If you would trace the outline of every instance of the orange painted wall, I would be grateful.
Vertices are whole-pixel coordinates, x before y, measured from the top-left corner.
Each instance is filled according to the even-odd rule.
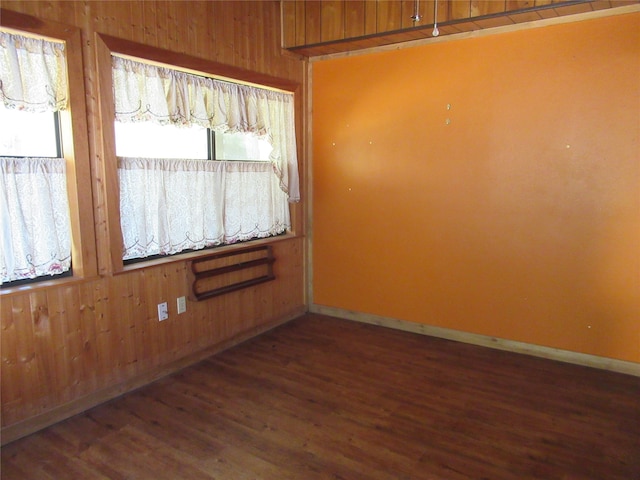
[[[313,62],[313,300],[316,304],[640,363],[640,13],[625,15],[338,59]]]

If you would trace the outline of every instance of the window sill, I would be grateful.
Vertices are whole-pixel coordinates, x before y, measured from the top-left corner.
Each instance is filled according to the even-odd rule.
[[[120,275],[147,268],[179,262],[184,262],[204,256],[209,255],[213,252],[226,252],[253,246],[271,244],[293,240],[302,236],[294,233],[287,233],[279,236],[253,240],[234,244],[221,246],[214,249],[205,249],[194,252],[173,255],[168,257],[144,261],[124,266],[122,271],[115,273],[115,275]],[[86,277],[76,277],[54,278],[33,283],[20,285],[13,287],[8,286],[4,288],[0,289],[0,296],[5,298],[50,289],[65,287],[71,287],[92,281],[98,280],[101,276],[88,276]]]
[[[209,255],[215,252],[226,252],[246,248],[249,246],[255,246],[273,244],[302,237],[294,233],[286,233],[277,236],[241,242],[229,245],[224,245],[214,248],[202,249],[197,251],[158,258],[146,261],[142,261],[130,264],[124,265],[122,270],[114,274],[119,275],[147,268],[179,262],[185,262],[205,256]]]
[[[0,289],[0,297],[6,297],[39,291],[49,289],[77,285],[101,278],[97,276],[79,277],[52,278],[47,280],[43,280],[32,283],[25,284],[17,286],[8,286]]]

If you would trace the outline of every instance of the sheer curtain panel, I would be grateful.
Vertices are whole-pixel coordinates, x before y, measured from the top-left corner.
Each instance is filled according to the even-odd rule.
[[[66,62],[63,43],[53,42],[4,32],[0,32],[0,93],[4,105],[8,108],[14,108],[35,112],[52,112],[66,109],[68,96]]]
[[[69,270],[71,266],[71,251],[70,222],[67,198],[65,160],[61,158],[12,158],[0,157],[0,209],[2,228],[0,232],[1,243],[0,272],[3,282],[32,278],[40,276],[60,274]]]
[[[129,158],[118,158],[118,165],[120,188],[120,201],[121,223],[124,245],[123,260],[142,258],[154,255],[167,255],[214,246],[276,235],[285,232],[290,226],[288,203],[269,164],[257,162],[223,162],[200,160]]]

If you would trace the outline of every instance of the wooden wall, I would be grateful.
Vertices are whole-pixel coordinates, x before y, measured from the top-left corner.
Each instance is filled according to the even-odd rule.
[[[310,57],[432,37],[432,29],[435,18],[435,0],[334,0],[313,1],[283,0],[283,45],[298,54]],[[591,1],[551,0],[438,0],[437,20],[441,36],[445,35],[508,25],[631,5],[638,0],[595,0]],[[412,18],[417,9],[421,18],[414,22]]]
[[[97,245],[93,249],[100,273],[79,280],[57,281],[44,287],[35,285],[0,294],[0,312],[2,324],[2,422],[4,442],[171,370],[175,366],[197,358],[198,353],[248,336],[301,313],[305,310],[302,203],[293,207],[296,234],[273,242],[277,280],[202,302],[188,302],[186,314],[176,315],[176,297],[189,295],[185,260],[132,269],[115,274],[108,261],[111,247],[104,228],[104,179],[100,177],[99,140],[100,124],[94,42],[96,32],[282,79],[289,83],[303,84],[306,67],[299,59],[282,54],[280,34],[280,5],[278,1],[234,2],[202,1],[2,1],[3,8],[35,17],[81,28],[84,71],[70,71],[70,75],[84,75],[93,198],[80,198],[85,209],[93,207]],[[157,319],[157,303],[168,301],[170,318],[160,323]],[[303,118],[299,101],[297,128],[301,131]],[[302,159],[302,136],[298,134],[298,148]],[[304,179],[304,164],[301,160],[301,174]]]
[[[409,322],[627,362],[640,366],[640,115],[640,11],[630,14],[326,60],[313,61],[313,310],[320,307]]]

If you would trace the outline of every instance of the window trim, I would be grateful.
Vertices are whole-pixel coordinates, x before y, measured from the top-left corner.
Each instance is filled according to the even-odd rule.
[[[39,277],[40,281],[13,287],[9,283],[0,293],[2,295],[14,292],[45,286],[64,284],[97,276],[97,262],[95,256],[95,234],[93,208],[87,208],[87,204],[93,205],[92,182],[88,136],[81,30],[77,27],[38,18],[4,9],[0,9],[0,25],[4,30],[23,35],[31,35],[65,43],[68,78],[69,104],[67,109],[59,112],[59,121],[60,133],[67,170],[67,189],[70,212],[72,245],[71,249],[73,272],[71,276],[59,278]]]
[[[144,268],[162,263],[181,262],[211,253],[209,249],[171,255],[164,258],[125,264],[122,258],[123,244],[120,222],[120,201],[115,143],[115,129],[113,120],[115,116],[112,73],[112,56],[132,57],[136,60],[144,59],[150,63],[157,63],[190,73],[203,74],[228,81],[294,93],[296,114],[296,123],[302,118],[301,87],[298,83],[192,56],[178,53],[134,42],[96,32],[95,39],[98,99],[101,128],[97,130],[96,144],[98,161],[96,172],[98,184],[104,189],[98,194],[103,200],[105,206],[96,210],[96,225],[101,226],[97,237],[99,244],[98,266],[100,274],[114,274]],[[264,243],[299,236],[302,231],[302,202],[291,204],[291,232],[284,235],[250,241]],[[248,241],[238,244],[216,247],[227,249],[245,248]],[[300,139],[298,139],[298,152],[300,152]]]

